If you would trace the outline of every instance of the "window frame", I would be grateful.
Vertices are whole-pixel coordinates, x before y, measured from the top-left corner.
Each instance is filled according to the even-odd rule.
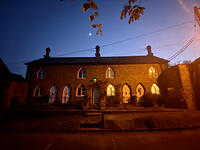
[[[156,95],[160,95],[160,89],[156,83],[152,83],[154,84],[151,86],[151,93]],[[154,89],[155,93],[152,92],[152,89]]]
[[[36,97],[41,97],[43,94],[43,89],[38,85],[37,85],[34,90],[33,96]],[[36,95],[36,91],[39,90],[38,94],[39,93],[40,94]]]
[[[106,71],[106,78],[113,79],[115,78],[115,73],[113,69],[114,68],[108,67]],[[112,76],[112,74],[113,74],[113,75]]]
[[[82,97],[86,96],[86,89],[84,85],[82,84],[81,84],[77,87],[76,92],[76,96],[78,97]],[[79,95],[79,88],[81,88],[81,95]],[[83,93],[83,87],[84,89],[84,96]]]
[[[66,104],[66,103],[70,102],[71,98],[71,87],[67,84],[66,84],[63,89],[62,92],[61,98],[61,102],[62,104]],[[65,103],[63,103],[64,96],[63,95],[66,88],[68,91],[68,98],[69,98],[67,102]],[[66,100],[66,95],[65,98]]]
[[[44,69],[40,69],[37,73],[37,79],[41,80],[45,79],[45,73]]]
[[[111,96],[115,96],[116,94],[115,87],[111,84],[109,84],[106,89],[106,96],[111,97]],[[108,88],[109,88],[109,92],[112,94],[108,94]],[[111,87],[113,88],[111,89],[110,86]],[[115,91],[111,90],[114,89],[114,90]]]
[[[87,73],[84,67],[82,67],[78,70],[77,74],[77,78],[80,79],[86,79],[87,77]],[[80,78],[80,74],[81,72],[81,76]],[[85,73],[84,74],[84,72],[85,72]]]
[[[158,73],[157,69],[153,66],[151,66],[148,71],[148,74],[149,78],[158,78]]]
[[[49,99],[48,103],[52,104],[56,102],[58,97],[58,87],[54,84],[50,86],[49,91]],[[54,86],[55,88],[53,89],[57,90],[55,92],[54,101],[52,102],[50,102],[51,90]]]

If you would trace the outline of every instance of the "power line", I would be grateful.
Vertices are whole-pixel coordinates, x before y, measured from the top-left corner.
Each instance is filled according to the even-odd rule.
[[[193,41],[193,37],[182,47],[184,48],[182,48],[177,52],[169,58],[170,61],[177,57],[178,56],[183,52],[190,46]]]
[[[73,54],[87,51],[94,50],[96,48],[87,48],[89,49],[85,49],[74,51],[73,53],[71,50],[71,52],[58,55],[55,56],[63,56]]]
[[[131,37],[126,39],[111,43],[103,45],[101,45],[101,47],[105,47],[118,44],[121,43],[131,40],[135,39],[149,35],[160,32],[171,29],[172,28],[173,28],[187,24],[192,23],[193,20],[189,20],[191,21],[184,22],[179,24],[177,24],[170,26],[157,30],[147,33],[142,34],[137,36]],[[89,49],[84,49],[80,50],[72,51],[71,52],[58,55],[55,56],[63,56],[72,54],[79,53],[87,51],[93,50],[96,48],[87,48]],[[24,60],[22,61],[10,63],[8,64],[14,64],[25,63],[25,61],[30,61],[28,60]]]
[[[126,39],[114,42],[109,44],[101,45],[101,47],[105,47],[121,43],[134,39],[149,35],[160,32],[171,29],[172,28],[173,28],[187,24],[192,23],[193,23],[193,20],[189,20],[191,21],[184,22],[179,24],[177,24],[170,26],[157,30],[147,33],[138,35],[138,36],[131,37]]]

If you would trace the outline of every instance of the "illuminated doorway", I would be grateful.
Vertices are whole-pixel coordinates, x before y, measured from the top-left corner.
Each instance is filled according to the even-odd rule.
[[[123,103],[129,103],[131,96],[131,91],[128,85],[126,83],[123,87]]]

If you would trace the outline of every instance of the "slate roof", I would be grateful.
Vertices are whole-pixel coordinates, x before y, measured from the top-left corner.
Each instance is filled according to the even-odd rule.
[[[85,64],[89,65],[98,64],[150,64],[163,63],[167,63],[170,61],[154,56],[118,56],[116,57],[55,57],[43,58],[26,63],[24,64],[29,65],[70,65]]]

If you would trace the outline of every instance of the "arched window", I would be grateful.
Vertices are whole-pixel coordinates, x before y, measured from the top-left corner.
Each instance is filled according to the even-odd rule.
[[[150,67],[149,70],[149,77],[152,78],[157,78],[158,77],[158,73],[156,69],[154,67]]]
[[[76,95],[79,96],[85,96],[86,94],[86,90],[84,86],[85,85],[79,85],[79,87],[77,89]]]
[[[123,87],[123,103],[129,103],[131,96],[131,91],[128,85],[126,83]]]
[[[70,95],[71,91],[69,86],[67,85],[66,85],[63,90],[62,97],[62,103],[64,104],[70,101]]]
[[[49,98],[49,103],[54,103],[56,101],[57,93],[57,87],[54,85],[51,87],[49,93],[50,91]]]
[[[153,84],[151,88],[152,95],[153,94],[155,94],[160,95],[160,91],[159,87],[155,84]]]
[[[145,91],[143,85],[139,83],[136,88],[136,92],[137,102],[138,104],[140,100],[143,95],[144,95]]]
[[[115,89],[113,85],[109,84],[107,88],[107,96],[115,96]]]
[[[38,86],[40,85],[36,86],[35,90],[34,91],[34,96],[37,97],[42,96],[43,92],[41,87]]]
[[[44,79],[45,77],[45,71],[42,69],[40,69],[37,74],[37,79]]]
[[[106,70],[106,78],[114,78],[115,76],[113,69],[110,67]]]
[[[84,68],[80,68],[78,72],[78,79],[86,79],[86,70]]]

